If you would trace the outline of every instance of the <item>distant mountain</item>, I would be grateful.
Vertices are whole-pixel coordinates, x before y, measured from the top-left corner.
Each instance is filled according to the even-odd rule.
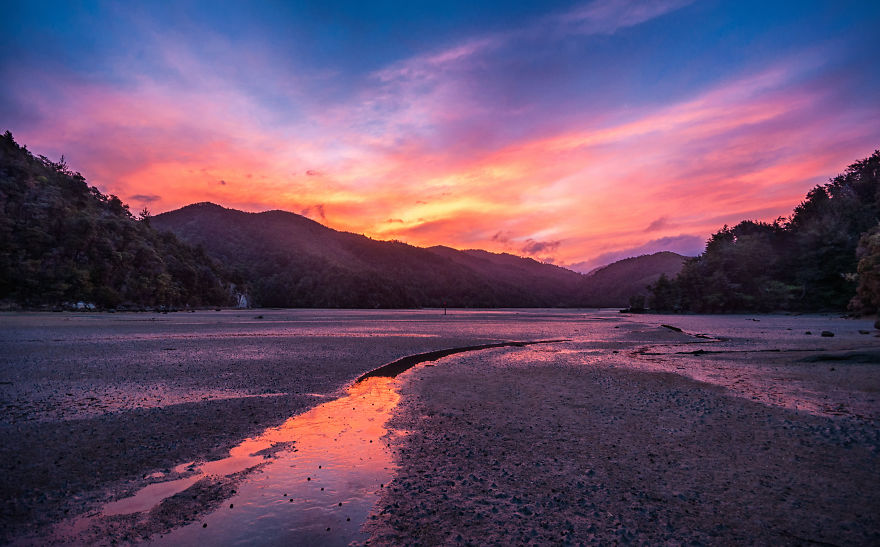
[[[474,249],[461,251],[443,246],[435,246],[426,249],[436,254],[444,257],[455,263],[466,267],[499,283],[505,283],[513,285],[524,285],[537,288],[549,283],[554,284],[560,289],[569,291],[580,285],[583,275],[564,268],[536,261],[532,259],[515,256],[508,253],[494,253],[483,250]],[[570,296],[566,294],[566,302]]]
[[[680,272],[687,257],[667,251],[624,259],[592,271],[585,275],[577,300],[581,306],[612,307],[623,307],[628,305],[630,296],[649,294],[648,286],[655,283],[663,273],[668,277],[674,277]]]
[[[8,130],[0,139],[0,286],[0,304],[34,307],[82,304],[113,308],[122,304],[141,306],[225,305],[231,302],[230,293],[214,263],[203,253],[181,242],[172,234],[156,232],[147,221],[136,219],[116,196],[108,196],[89,186],[81,175],[70,170],[63,159],[56,163],[42,156],[35,156],[16,142]]]
[[[153,217],[150,222],[158,228],[169,230],[185,241],[199,246],[231,272],[233,279],[247,287],[255,304],[259,306],[353,308],[434,307],[538,307],[571,305],[583,278],[580,274],[525,258],[474,250],[460,251],[445,247],[421,248],[394,241],[378,241],[361,235],[333,230],[297,214],[283,211],[248,213],[209,203],[199,203]]]

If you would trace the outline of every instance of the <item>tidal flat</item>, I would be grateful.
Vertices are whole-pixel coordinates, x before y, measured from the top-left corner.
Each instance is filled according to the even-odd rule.
[[[432,310],[403,311],[227,310],[169,313],[17,313],[0,315],[0,468],[3,474],[0,543],[328,544],[765,543],[877,544],[880,540],[880,345],[871,321],[819,315],[661,316],[590,310]],[[555,342],[458,353],[417,365],[396,378],[357,379],[369,371],[411,355],[467,346],[550,340]]]

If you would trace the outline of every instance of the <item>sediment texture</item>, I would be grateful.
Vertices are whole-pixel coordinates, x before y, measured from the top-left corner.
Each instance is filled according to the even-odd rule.
[[[689,544],[796,544],[815,543],[868,545],[880,542],[880,441],[876,424],[847,417],[823,417],[754,402],[733,395],[728,390],[672,374],[641,371],[625,364],[628,358],[620,354],[601,355],[587,364],[571,358],[570,345],[560,344],[555,349],[502,350],[451,357],[436,366],[414,370],[403,385],[403,402],[391,425],[412,432],[396,442],[400,472],[383,497],[376,517],[369,524],[373,544],[579,544],[584,543]]]

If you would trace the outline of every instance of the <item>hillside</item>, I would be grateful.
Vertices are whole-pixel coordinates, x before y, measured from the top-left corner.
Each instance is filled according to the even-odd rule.
[[[580,274],[529,259],[478,251],[459,251],[445,247],[421,248],[394,241],[377,241],[361,235],[334,230],[296,214],[282,211],[250,213],[229,209],[210,203],[199,203],[153,217],[152,225],[172,232],[187,242],[198,245],[232,272],[235,279],[246,285],[256,305],[287,307],[346,307],[359,308],[420,307],[535,307],[572,305],[571,297],[581,280]]]
[[[680,273],[672,279],[663,279],[653,286],[649,305],[656,310],[708,312],[779,311],[844,311],[848,306],[856,313],[876,313],[880,304],[880,285],[877,281],[880,268],[880,249],[875,240],[880,219],[880,150],[870,156],[852,164],[841,174],[824,184],[811,189],[789,217],[770,223],[746,220],[732,227],[725,226],[711,236],[703,254],[688,261]]]
[[[648,286],[654,283],[664,274],[668,277],[673,277],[679,273],[687,257],[671,252],[665,251],[643,256],[624,259],[595,270],[585,276],[577,298],[580,305],[602,307],[623,307],[628,305],[631,295],[649,295]]]
[[[100,307],[115,307],[119,305],[150,306],[220,305],[229,303],[230,295],[217,268],[205,254],[182,243],[172,234],[156,232],[145,220],[137,220],[116,196],[107,196],[88,184],[81,175],[70,170],[62,159],[57,163],[33,154],[15,142],[8,130],[0,139],[0,264],[0,303],[30,307],[72,305],[78,302],[92,303]]]
[[[176,307],[231,304],[230,282],[248,294],[253,305],[276,307],[322,307],[333,308],[626,306],[631,295],[642,292],[663,273],[675,275],[683,258],[671,252],[620,261],[586,275],[514,255],[476,250],[462,251],[443,246],[421,248],[394,241],[377,241],[361,235],[334,230],[302,216],[277,210],[254,214],[206,203],[199,203],[153,217],[135,217],[117,197],[102,194],[64,164],[31,154],[8,134],[0,138],[0,240],[0,304],[33,307],[71,306],[83,301],[105,309],[120,306]]]

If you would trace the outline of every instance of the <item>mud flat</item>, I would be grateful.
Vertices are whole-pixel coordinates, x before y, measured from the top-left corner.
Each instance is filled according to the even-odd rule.
[[[340,395],[359,375],[406,356],[450,348],[535,338],[582,325],[579,312],[508,311],[456,312],[444,317],[441,310],[401,311],[251,310],[161,314],[39,313],[0,313],[0,501],[0,542],[43,544],[54,535],[54,527],[93,513],[110,503],[131,497],[145,486],[192,479],[201,463],[223,460],[238,444]],[[215,481],[201,482],[157,509],[149,527],[122,515],[106,530],[107,539],[123,537],[135,542],[195,521],[233,495],[243,481],[261,473],[258,467]]]
[[[594,317],[599,327],[576,341],[515,351],[504,349],[447,358],[437,366],[418,369],[402,378],[402,400],[390,426],[411,432],[393,441],[398,472],[368,523],[372,544],[717,544],[874,545],[880,543],[880,363],[876,358],[877,341],[868,321],[857,322],[819,316],[643,317]],[[835,331],[835,337],[819,337],[821,330]]]
[[[0,314],[0,470],[3,474],[0,544],[148,542],[171,545],[230,542],[259,543],[383,544],[661,542],[878,544],[879,344],[870,322],[823,316],[659,317],[579,310],[406,311],[251,311],[162,314]],[[407,363],[418,353],[439,358],[372,386],[354,381],[382,365]],[[568,340],[525,346],[511,341]],[[464,354],[449,351],[463,347],[484,348]]]

